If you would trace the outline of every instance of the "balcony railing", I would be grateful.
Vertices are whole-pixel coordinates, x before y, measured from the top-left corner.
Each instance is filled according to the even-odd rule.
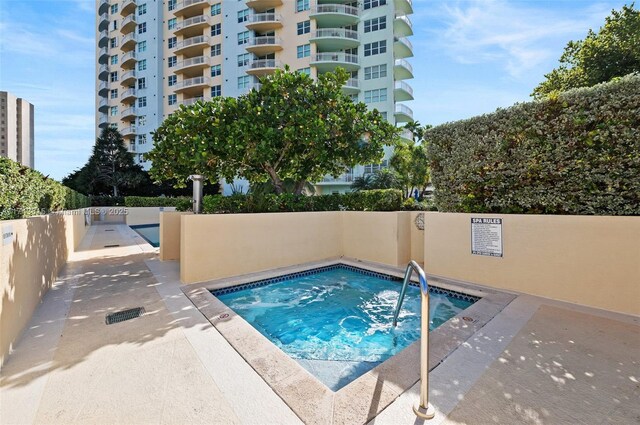
[[[129,70],[131,71],[124,72],[121,77],[121,82],[125,82],[127,80],[136,78],[136,74],[135,70]]]
[[[249,41],[248,45],[251,46],[276,45],[280,44],[280,39],[274,36],[259,36],[251,39]]]
[[[356,90],[359,86],[359,82],[357,78],[349,78],[344,85],[346,87],[352,88],[356,88]]]
[[[358,9],[352,6],[337,4],[322,4],[316,6],[313,12],[316,14],[328,13],[333,14],[344,14],[349,15],[358,16]]]
[[[251,15],[250,14],[247,24],[259,23],[266,22],[277,22],[281,21],[281,17],[279,14],[271,13],[259,13]]]
[[[343,174],[337,177],[329,176],[325,176],[322,181],[322,182],[335,183],[352,183],[355,177],[354,174],[349,173],[347,174]]]
[[[174,29],[174,31],[178,31],[191,26],[193,25],[204,24],[204,23],[208,24],[209,22],[209,17],[204,15],[199,15],[188,19],[186,19],[178,23]]]
[[[396,59],[394,63],[394,66],[403,67],[410,71],[413,75],[413,69],[411,64],[407,61],[403,59]]]
[[[190,87],[195,86],[209,84],[210,79],[208,77],[200,76],[201,77],[196,77],[188,79],[182,81],[177,83],[175,87],[177,89],[181,89]]]
[[[413,97],[413,90],[411,86],[403,81],[396,81],[394,85],[394,89],[397,90],[402,90],[408,93]]]
[[[322,38],[326,37],[337,38],[346,38],[356,40],[358,40],[358,35],[357,31],[341,28],[323,28],[321,29],[317,29],[315,34],[315,38]]]
[[[124,99],[132,97],[136,97],[136,89],[134,88],[129,88],[121,93],[121,99]]]
[[[183,61],[177,63],[175,67],[175,71],[185,68],[193,66],[202,65],[210,65],[210,58],[206,56],[198,56],[196,57],[190,58]]]
[[[402,114],[407,116],[413,119],[413,113],[412,109],[407,106],[403,104],[396,104],[395,107],[395,113],[398,114]]]
[[[99,92],[104,92],[102,91],[108,90],[109,87],[107,82],[105,81],[101,81],[98,88]]]
[[[196,97],[183,100],[179,103],[180,105],[189,106],[190,106],[198,102],[199,101],[204,101],[202,102],[209,100],[204,97],[205,96],[199,96],[201,97]]]
[[[133,116],[137,115],[136,112],[136,108],[134,107],[130,107],[125,109],[121,112],[121,116],[124,117],[129,116]]]
[[[136,58],[136,52],[134,51],[130,51],[121,56],[121,63],[124,63],[130,60],[135,60]]]
[[[250,62],[249,69],[273,68],[277,68],[279,64],[279,62],[274,59],[257,59],[259,60],[254,60]]]
[[[338,62],[354,64],[358,64],[358,57],[357,55],[340,52],[325,52],[321,53],[316,53],[314,57],[314,62]]]
[[[120,132],[122,136],[126,136],[135,135],[136,131],[136,126],[134,125],[130,125],[132,126],[126,127],[120,131]]]
[[[183,49],[190,46],[198,44],[205,43],[209,41],[209,37],[208,36],[200,35],[202,36],[197,36],[186,39],[181,41],[177,43],[174,49],[174,50],[178,50]]]
[[[412,44],[408,38],[404,37],[394,37],[394,42],[398,42],[404,44],[408,49],[413,50],[413,48]]]

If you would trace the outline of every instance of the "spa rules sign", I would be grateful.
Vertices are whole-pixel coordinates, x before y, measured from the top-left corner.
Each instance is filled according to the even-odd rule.
[[[475,218],[471,217],[471,251],[473,255],[480,255],[498,257],[503,257],[502,226],[502,218]]]

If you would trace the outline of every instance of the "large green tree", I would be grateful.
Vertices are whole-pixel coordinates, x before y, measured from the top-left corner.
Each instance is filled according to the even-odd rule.
[[[390,160],[390,167],[396,174],[400,185],[407,197],[411,197],[413,190],[417,189],[422,192],[429,185],[430,177],[427,155],[423,140],[424,132],[432,126],[421,127],[418,122],[405,125],[405,129],[412,131],[413,135],[413,142],[406,141],[397,144],[394,150],[394,154]]]
[[[262,79],[260,88],[238,98],[217,98],[205,103],[199,102],[188,108],[183,107],[166,120],[154,135],[154,148],[147,157],[154,162],[150,172],[155,180],[173,179],[178,184],[191,174],[202,174],[210,181],[242,177],[254,184],[271,182],[277,193],[284,193],[290,186],[293,193],[301,194],[308,182],[318,181],[326,174],[337,176],[357,164],[379,162],[383,157],[383,144],[394,144],[397,140],[397,130],[381,116],[377,110],[369,111],[363,103],[355,103],[341,91],[348,77],[344,70],[322,74],[315,80],[305,74],[284,69]]]
[[[591,86],[635,72],[640,72],[640,13],[633,5],[625,6],[620,10],[614,10],[597,33],[590,30],[585,39],[568,43],[560,59],[560,66],[544,76],[545,80],[536,87],[532,94],[536,98],[542,98],[554,92],[565,91],[574,88]]]

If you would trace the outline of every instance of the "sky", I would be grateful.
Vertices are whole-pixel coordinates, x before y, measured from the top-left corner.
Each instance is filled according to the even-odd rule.
[[[531,91],[557,63],[567,41],[583,39],[589,29],[598,29],[612,9],[618,9],[631,1],[545,0],[524,1],[488,0],[413,0],[414,12],[412,16],[414,57],[409,59],[413,66],[415,79],[407,81],[414,89],[415,100],[407,103],[414,111],[414,118],[422,124],[438,124],[467,118],[529,100]],[[35,169],[58,180],[86,163],[95,140],[95,0],[0,0],[0,90],[8,91],[35,104]]]

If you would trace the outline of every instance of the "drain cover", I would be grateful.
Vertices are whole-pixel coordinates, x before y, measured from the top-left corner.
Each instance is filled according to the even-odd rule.
[[[121,322],[139,317],[145,313],[145,309],[142,307],[137,307],[135,308],[129,309],[118,312],[112,313],[107,315],[105,319],[106,324],[108,325]]]
[[[121,246],[118,244],[112,244],[108,245],[104,245],[105,248],[117,247]]]
[[[114,229],[105,229],[106,232],[110,232],[114,231]]]

